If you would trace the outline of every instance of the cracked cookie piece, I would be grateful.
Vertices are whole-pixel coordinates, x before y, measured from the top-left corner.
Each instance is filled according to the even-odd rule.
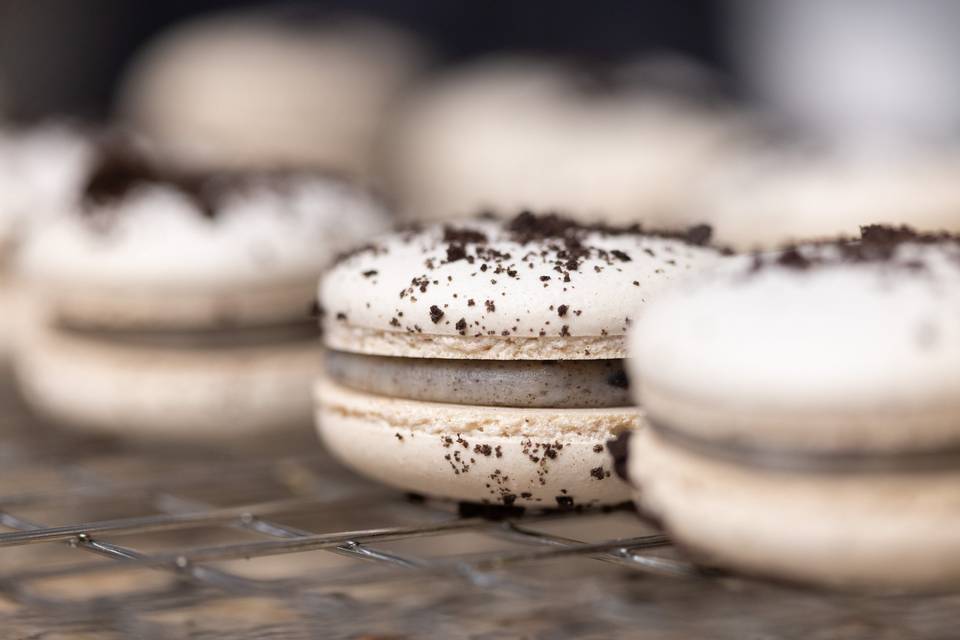
[[[328,367],[317,387],[317,424],[322,439],[333,453],[362,473],[407,491],[472,502],[562,509],[619,503],[629,498],[629,488],[616,477],[602,443],[641,424],[641,411],[631,405],[623,363],[625,330],[646,301],[689,274],[718,263],[721,253],[706,245],[711,231],[703,226],[673,233],[577,224],[561,216],[524,213],[505,221],[488,218],[412,229],[381,238],[342,257],[320,284]]]

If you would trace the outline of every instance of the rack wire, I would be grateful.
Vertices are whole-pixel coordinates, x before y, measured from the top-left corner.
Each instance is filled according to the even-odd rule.
[[[494,519],[462,511],[449,503],[414,500],[350,475],[313,445],[314,455],[141,447],[95,440],[37,425],[12,397],[3,398],[0,437],[0,637],[115,638],[558,638],[575,637],[864,638],[955,637],[958,624],[956,595],[872,597],[819,593],[703,572],[686,560],[664,536],[626,511],[527,514]],[[300,442],[290,450],[311,451]]]

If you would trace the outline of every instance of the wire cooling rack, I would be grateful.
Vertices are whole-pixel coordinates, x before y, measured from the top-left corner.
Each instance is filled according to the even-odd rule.
[[[959,597],[860,597],[798,590],[699,571],[672,548],[665,536],[626,511],[527,514],[494,519],[446,503],[415,500],[356,478],[324,456],[307,431],[284,450],[235,451],[141,447],[88,439],[35,424],[13,397],[3,397],[0,407],[0,638],[423,638],[812,638],[955,638],[960,627]],[[290,455],[289,451],[315,451],[307,455]]]

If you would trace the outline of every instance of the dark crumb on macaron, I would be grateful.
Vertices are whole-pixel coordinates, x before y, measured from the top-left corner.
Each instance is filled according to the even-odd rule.
[[[86,215],[96,215],[102,219],[101,208],[118,203],[144,187],[156,185],[174,189],[190,200],[205,218],[216,218],[228,197],[254,187],[271,189],[279,193],[287,191],[292,180],[310,176],[330,178],[350,182],[345,175],[329,171],[313,171],[285,169],[262,170],[208,171],[185,170],[158,162],[154,157],[128,139],[110,139],[102,142],[97,149],[93,167],[82,191],[80,212]]]
[[[844,264],[860,264],[867,263],[884,264],[902,269],[915,270],[925,268],[923,264],[914,260],[902,260],[897,258],[898,249],[906,244],[951,244],[960,247],[960,235],[943,232],[919,232],[907,226],[868,225],[860,227],[860,237],[856,239],[843,237],[829,240],[814,241],[784,246],[781,251],[774,253],[754,253],[750,273],[756,273],[772,267],[781,267],[798,271],[806,271],[817,267]]]
[[[470,244],[484,244],[488,242],[487,236],[482,232],[474,229],[464,228],[456,228],[448,225],[443,227],[443,241],[449,243],[456,243],[461,245]]]
[[[574,509],[574,500],[572,496],[566,495],[559,495],[554,497],[559,509],[564,510]]]

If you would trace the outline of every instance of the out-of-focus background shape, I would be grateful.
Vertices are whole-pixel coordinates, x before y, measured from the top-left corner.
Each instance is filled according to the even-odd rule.
[[[500,0],[489,2],[447,2],[443,0],[325,0],[297,2],[297,6],[348,12],[388,21],[409,30],[429,43],[445,61],[453,62],[496,51],[519,49],[578,56],[601,60],[655,50],[677,50],[713,62],[720,58],[718,36],[720,6],[687,0],[644,2],[609,0],[587,4],[534,0],[520,3]],[[219,0],[176,0],[154,3],[133,3],[122,0],[0,0],[0,76],[4,76],[9,114],[31,118],[67,113],[96,117],[109,114],[117,83],[135,52],[150,39],[183,20],[212,12],[265,6],[273,8],[286,3]]]
[[[727,4],[729,28],[724,48],[729,54],[735,74],[743,80],[746,96],[781,112],[795,124],[819,133],[860,141],[908,134],[934,140],[956,135],[960,129],[960,85],[956,81],[957,64],[960,59],[960,41],[955,37],[960,18],[960,5],[949,0],[807,0],[796,2],[789,0],[735,0]]]

